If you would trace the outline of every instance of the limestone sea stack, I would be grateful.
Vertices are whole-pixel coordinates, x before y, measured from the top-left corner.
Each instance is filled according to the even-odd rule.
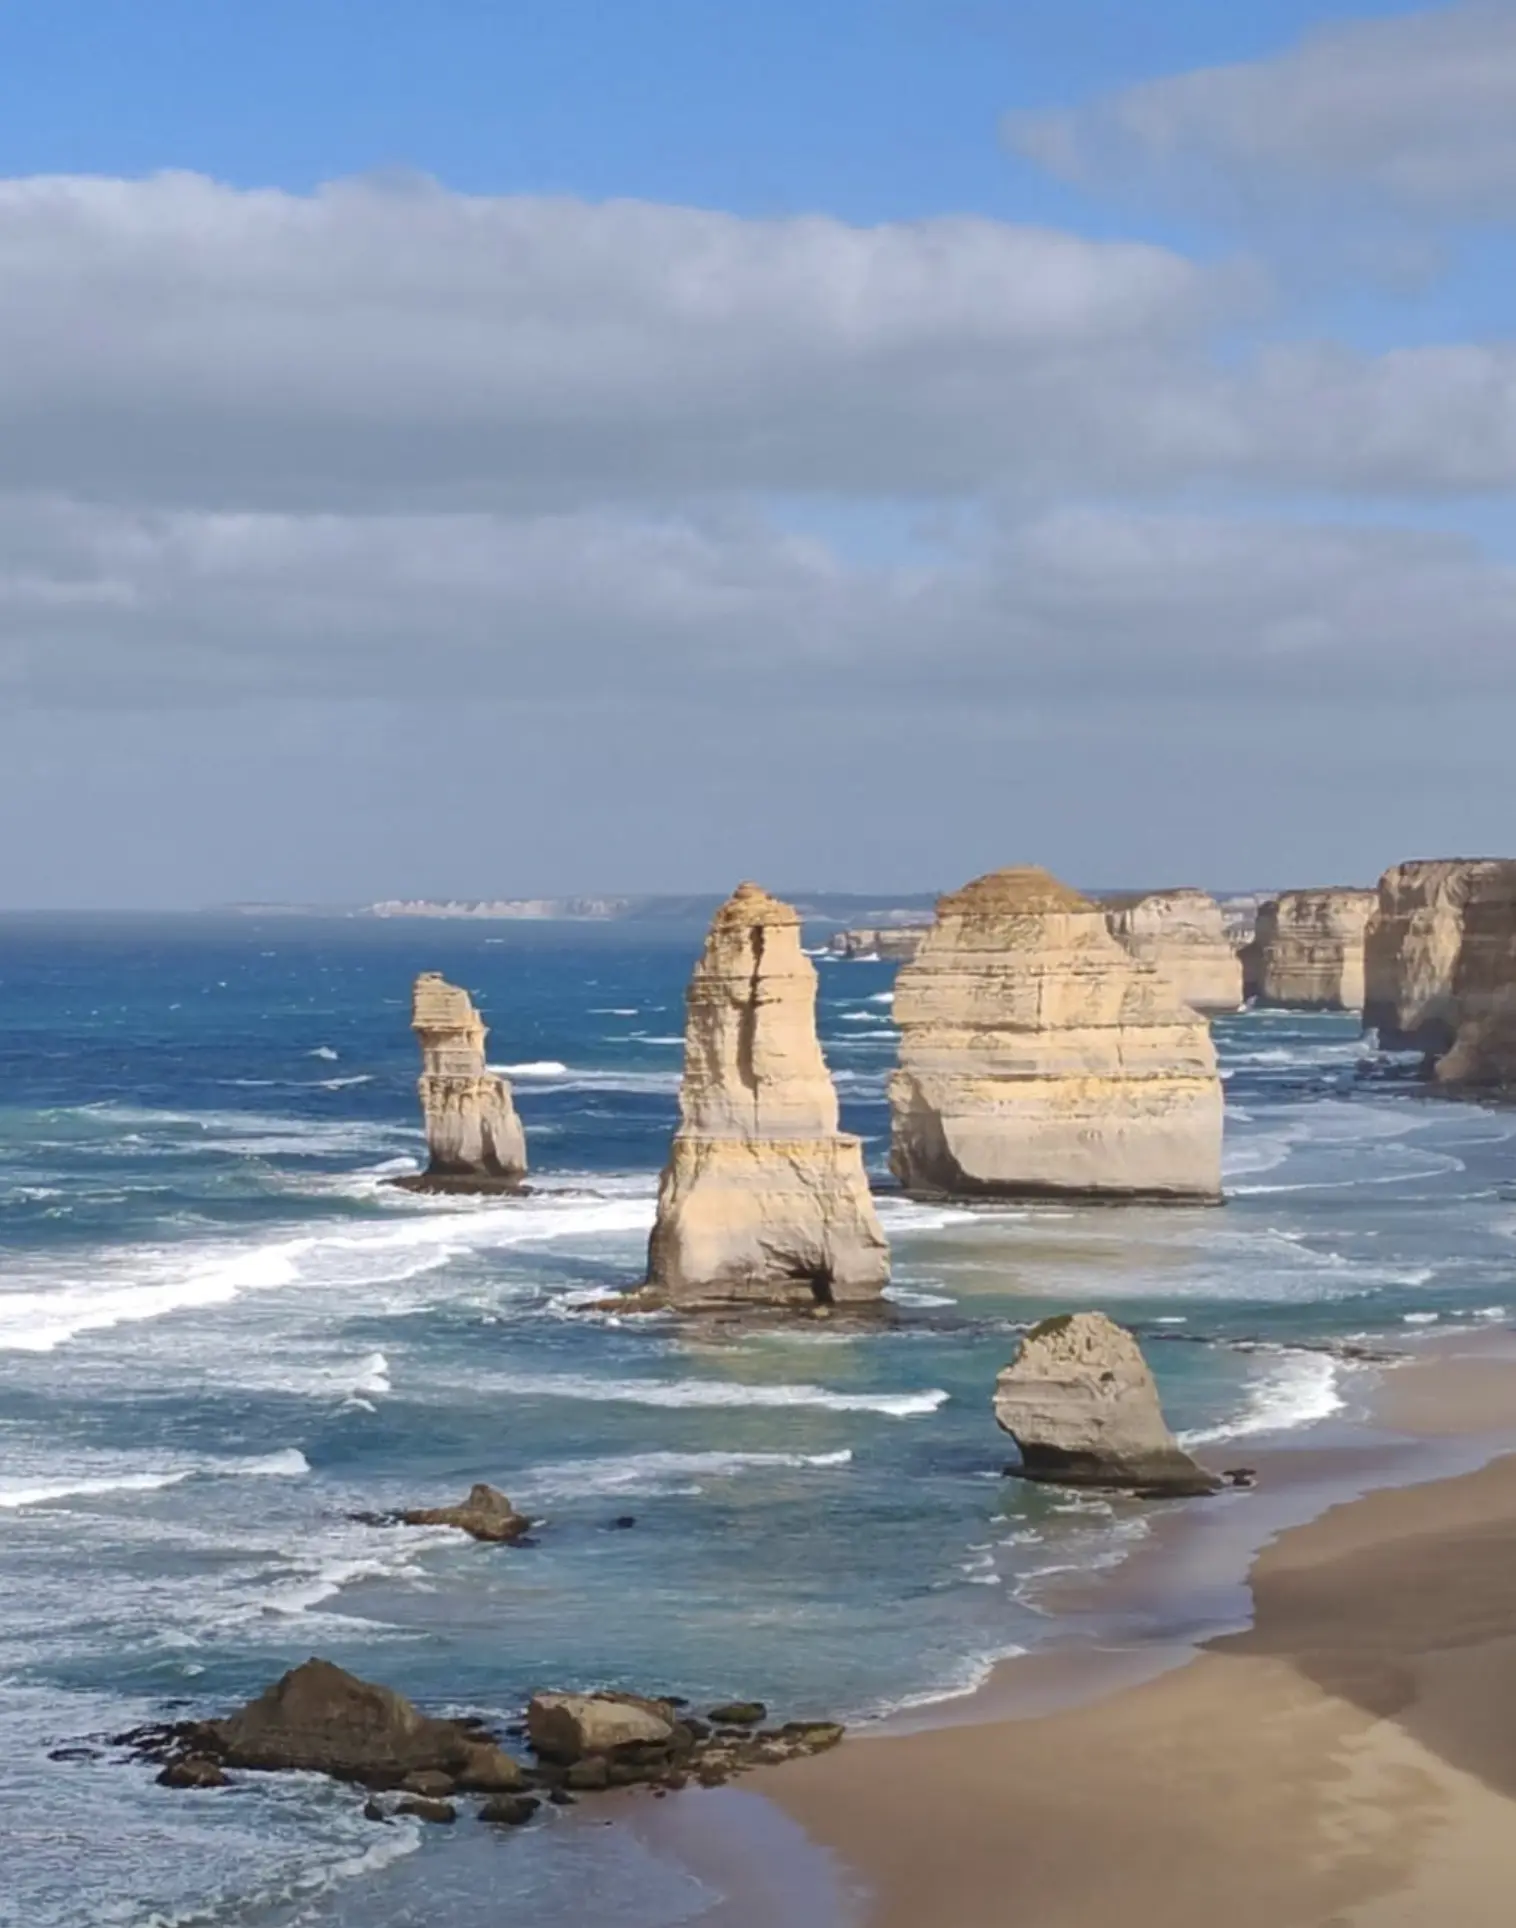
[[[1360,1010],[1364,1001],[1364,947],[1366,926],[1377,904],[1376,892],[1357,888],[1320,888],[1286,892],[1260,906],[1254,938],[1242,951],[1245,995],[1260,1006],[1307,1010]]]
[[[965,1197],[1062,1195],[1210,1202],[1220,1198],[1223,1099],[1209,1027],[1152,964],[1133,958],[1109,932],[1101,907],[1037,868],[993,872],[940,901],[937,920],[914,960],[902,967],[895,985],[894,1017],[901,1034],[899,1066],[891,1080],[892,1168],[903,1186],[914,1193]]]
[[[1420,1051],[1433,1059],[1449,1050],[1459,1026],[1453,981],[1464,936],[1465,914],[1471,899],[1492,890],[1497,898],[1516,865],[1498,860],[1416,860],[1391,867],[1379,881],[1376,908],[1366,931],[1364,1029],[1376,1032],[1381,1050]]]
[[[1463,913],[1462,937],[1453,977],[1453,1001],[1458,1025],[1451,1046],[1434,1064],[1437,1081],[1450,1088],[1469,1088],[1509,1093],[1516,1089],[1516,861],[1490,865],[1469,882]]]
[[[429,1153],[428,1170],[412,1183],[425,1188],[461,1191],[509,1188],[519,1183],[527,1168],[525,1137],[506,1078],[487,1069],[485,1050],[487,1029],[466,990],[431,972],[419,975],[414,984],[412,1026],[421,1045],[422,1067],[418,1087]]]
[[[1110,931],[1134,957],[1156,966],[1174,985],[1183,1001],[1201,1013],[1236,1011],[1242,1004],[1242,965],[1229,935],[1220,904],[1205,892],[1188,888],[1105,897],[1102,903]]]
[[[1127,1489],[1158,1497],[1215,1493],[1224,1482],[1198,1464],[1178,1444],[1166,1425],[1154,1380],[1134,1336],[1099,1312],[1080,1312],[1046,1319],[1024,1336],[1016,1359],[999,1374],[994,1401],[996,1421],[1019,1445],[1022,1477],[1072,1486]]]
[[[837,1096],[819,1045],[815,1026],[816,970],[802,948],[799,914],[752,883],[744,883],[716,914],[688,989],[680,1121],[662,1177],[649,1253],[648,1285],[675,1304],[828,1304],[875,1300],[888,1279],[888,1251],[869,1193],[859,1138],[840,1132]]]

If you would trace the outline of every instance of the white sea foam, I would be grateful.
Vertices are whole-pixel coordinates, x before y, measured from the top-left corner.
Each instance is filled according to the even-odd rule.
[[[1407,1313],[1402,1315],[1402,1323],[1409,1325],[1427,1325],[1439,1322],[1441,1316],[1437,1311]]]
[[[953,1305],[957,1302],[952,1296],[894,1284],[884,1287],[883,1296],[889,1301],[908,1308],[927,1309]]]
[[[726,1407],[809,1408],[843,1412],[870,1412],[902,1419],[932,1413],[950,1397],[942,1389],[897,1393],[848,1393],[809,1384],[749,1384],[709,1380],[620,1380],[585,1374],[541,1374],[508,1372],[490,1376],[490,1386],[519,1396],[577,1399],[595,1403],[622,1403],[671,1408],[719,1408]]]
[[[336,1049],[322,1044],[311,1051],[307,1054],[312,1057],[329,1061],[336,1061],[340,1054]]]
[[[651,1495],[691,1491],[690,1481],[733,1478],[743,1473],[838,1469],[852,1461],[852,1450],[845,1449],[812,1455],[784,1452],[695,1452],[655,1451],[611,1457],[570,1460],[527,1470],[517,1481],[524,1497],[534,1502],[560,1501],[596,1495],[642,1494]]]
[[[892,990],[871,994],[867,1001],[872,1004],[888,1006],[893,1004],[895,993]]]
[[[532,1077],[555,1078],[568,1075],[568,1067],[560,1061],[546,1060],[517,1062],[488,1065],[488,1069],[496,1074],[518,1077]]]
[[[89,1471],[89,1461],[79,1470],[0,1483],[0,1509],[11,1510],[69,1500],[158,1491],[198,1478],[301,1477],[310,1471],[305,1455],[297,1448],[289,1448],[249,1459],[203,1460],[151,1470],[128,1470],[125,1466]]]
[[[597,1198],[545,1191],[521,1200],[446,1201],[446,1208],[414,1209],[377,1224],[345,1224],[340,1231],[273,1237],[250,1244],[227,1241],[192,1241],[183,1245],[124,1248],[100,1263],[88,1284],[72,1284],[55,1275],[41,1274],[37,1288],[0,1291],[0,1350],[48,1352],[80,1335],[187,1311],[216,1309],[247,1295],[298,1286],[307,1291],[328,1288],[369,1293],[444,1267],[458,1252],[646,1232],[654,1214],[649,1181],[649,1195]]]
[[[1181,1434],[1181,1443],[1188,1446],[1224,1441],[1237,1437],[1294,1430],[1314,1424],[1342,1410],[1345,1403],[1339,1387],[1343,1364],[1327,1354],[1295,1354],[1270,1363],[1250,1389],[1244,1411],[1222,1424]]]
[[[188,1479],[190,1471],[186,1470],[160,1473],[121,1473],[112,1475],[61,1477],[51,1482],[44,1479],[0,1483],[0,1510],[47,1504],[67,1499],[103,1496],[117,1493],[157,1491]]]
[[[336,1077],[317,1081],[317,1088],[333,1091],[361,1085],[373,1081],[373,1074],[355,1074],[346,1076]]]

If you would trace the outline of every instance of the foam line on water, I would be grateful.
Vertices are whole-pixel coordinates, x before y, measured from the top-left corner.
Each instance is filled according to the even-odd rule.
[[[837,1469],[851,1464],[853,1451],[847,1448],[813,1455],[789,1452],[690,1452],[662,1451],[565,1461],[529,1469],[518,1481],[524,1496],[543,1501],[631,1493],[653,1495],[673,1489],[686,1492],[690,1481],[731,1478],[746,1473]]]
[[[1342,1410],[1346,1404],[1340,1389],[1342,1363],[1327,1354],[1296,1355],[1269,1367],[1249,1389],[1244,1410],[1222,1424],[1181,1434],[1181,1444],[1192,1446],[1224,1441],[1239,1437],[1294,1430],[1315,1424]]]
[[[289,1448],[246,1460],[206,1461],[154,1470],[81,1471],[0,1483],[0,1509],[9,1510],[56,1503],[67,1499],[103,1497],[118,1494],[160,1491],[195,1478],[274,1477],[294,1478],[303,1476],[311,1470],[303,1453],[298,1448]]]
[[[651,1196],[586,1197],[545,1192],[524,1199],[415,1210],[381,1224],[344,1224],[340,1230],[264,1239],[250,1245],[194,1241],[182,1246],[128,1248],[112,1256],[86,1285],[44,1275],[35,1289],[0,1290],[0,1351],[49,1352],[79,1336],[182,1312],[220,1309],[246,1294],[291,1288],[343,1287],[369,1292],[443,1267],[459,1252],[612,1234],[645,1233],[653,1219]]]
[[[805,1408],[844,1412],[865,1412],[900,1418],[916,1417],[936,1411],[950,1396],[942,1389],[895,1393],[848,1393],[806,1383],[767,1385],[689,1379],[671,1380],[620,1380],[585,1374],[506,1373],[491,1377],[493,1387],[524,1397],[560,1398],[678,1408],[758,1407],[763,1408]]]

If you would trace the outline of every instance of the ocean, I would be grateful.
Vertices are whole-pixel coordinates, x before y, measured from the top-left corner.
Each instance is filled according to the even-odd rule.
[[[777,1713],[864,1719],[972,1689],[996,1658],[1054,1638],[1047,1583],[1119,1561],[1147,1530],[1145,1510],[1008,1481],[989,1397],[1021,1325],[1054,1310],[1097,1305],[1140,1330],[1175,1427],[1222,1465],[1277,1437],[1344,1438],[1360,1420],[1370,1370],[1339,1348],[1414,1348],[1426,1335],[1504,1321],[1515,1298],[1516,1114],[1424,1096],[1406,1065],[1370,1060],[1351,1017],[1248,1013],[1216,1023],[1228,1099],[1225,1207],[961,1209],[879,1199],[896,1260],[891,1324],[865,1333],[814,1326],[714,1338],[591,1308],[607,1289],[637,1280],[677,1098],[683,985],[703,932],[694,928],[266,917],[0,919],[0,1784],[8,1825],[0,1923],[399,1927],[413,1921],[577,1923],[601,1910],[621,1928],[663,1928],[702,1917],[712,1896],[625,1830],[554,1813],[521,1834],[366,1823],[351,1790],[303,1777],[252,1778],[219,1795],[170,1794],[101,1739],[146,1719],[224,1710],[313,1652],[401,1689],[431,1709],[514,1714],[533,1687],[598,1684],[767,1701]],[[512,1076],[537,1188],[524,1199],[427,1200],[384,1185],[421,1157],[408,987],[424,967],[468,985],[491,1026],[490,1061]],[[845,1115],[885,1181],[891,965],[821,960],[820,1028]],[[481,1548],[443,1530],[376,1530],[352,1514],[450,1500],[485,1478],[545,1522],[533,1547]]]

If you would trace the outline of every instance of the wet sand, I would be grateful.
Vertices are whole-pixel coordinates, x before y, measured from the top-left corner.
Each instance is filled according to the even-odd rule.
[[[1516,1918],[1516,1455],[1458,1477],[1370,1492],[1282,1532],[1252,1564],[1252,1625],[1194,1648],[1158,1640],[1099,1655],[1070,1646],[1032,1661],[1013,1661],[947,1725],[858,1737],[831,1754],[750,1780],[835,1867],[828,1919],[869,1928],[1092,1928],[1108,1920],[1133,1928],[1505,1928]],[[1430,1454],[1461,1437],[1475,1456],[1510,1443],[1516,1423],[1516,1365],[1501,1346],[1479,1357],[1436,1360],[1388,1376],[1382,1412],[1395,1434],[1379,1467],[1329,1469],[1369,1486],[1418,1476],[1416,1437]],[[1329,1477],[1296,1454],[1296,1481]],[[1144,1556],[1148,1569],[1164,1564],[1161,1534]],[[1116,1588],[1145,1585],[1139,1562]]]

